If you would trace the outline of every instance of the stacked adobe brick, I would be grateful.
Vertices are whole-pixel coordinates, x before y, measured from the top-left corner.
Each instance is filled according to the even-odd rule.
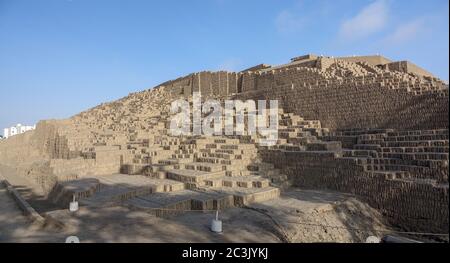
[[[340,59],[309,56],[280,67],[258,67],[241,72],[199,72],[166,82],[153,89],[131,94],[115,102],[103,104],[61,122],[41,122],[33,135],[33,144],[44,148],[52,171],[62,178],[72,178],[72,174],[79,176],[92,174],[139,173],[154,177],[186,178],[214,167],[220,170],[220,180],[213,178],[198,182],[197,187],[224,185],[259,186],[264,181],[250,173],[248,169],[258,170],[257,175],[266,175],[274,182],[308,188],[325,188],[356,194],[387,215],[393,223],[406,229],[448,233],[448,85],[433,77],[392,70],[396,67],[378,67],[365,62],[352,62]],[[166,125],[170,117],[170,104],[174,99],[187,98],[199,90],[203,98],[259,99],[277,99],[281,108],[280,137],[275,147],[254,147],[255,139],[243,136],[235,138],[206,139],[208,146],[201,144],[197,145],[188,139],[179,140],[170,136]],[[236,143],[235,139],[247,144],[258,154],[253,165],[233,151],[245,146],[226,145]],[[1,152],[3,158],[18,159],[19,154]],[[237,173],[240,181],[225,177]],[[199,145],[203,145],[196,153],[192,152]],[[244,175],[251,175],[249,184]],[[7,140],[6,145],[16,140]]]
[[[279,99],[285,111],[295,113],[306,119],[319,119],[323,127],[330,128],[331,133],[318,139],[333,141],[340,141],[344,149],[315,151],[311,150],[285,150],[278,148],[261,150],[262,160],[276,165],[296,186],[311,188],[326,188],[355,194],[363,198],[386,215],[392,223],[409,230],[415,230],[448,233],[448,104],[448,86],[437,79],[381,69],[367,64],[338,61],[330,64],[328,58],[326,63],[318,63],[310,69],[311,62],[307,63],[308,67],[289,66],[270,71],[266,70],[248,78],[260,84],[255,89],[235,96],[242,99],[256,98]],[[358,136],[349,136],[353,132],[347,129],[352,129]]]

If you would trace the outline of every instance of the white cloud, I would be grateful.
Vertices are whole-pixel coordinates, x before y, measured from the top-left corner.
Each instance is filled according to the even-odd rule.
[[[332,15],[334,1],[326,0],[316,0],[312,1],[300,0],[296,0],[293,5],[279,12],[275,18],[274,22],[277,32],[283,34],[288,34],[297,33],[300,31],[307,31],[314,30],[318,27],[322,27],[320,21],[327,18]]]
[[[275,20],[275,24],[278,32],[285,33],[291,33],[295,32],[299,30],[304,26],[306,18],[302,17],[296,15],[290,11],[286,10],[284,10],[278,14]]]
[[[366,37],[383,29],[386,25],[388,20],[389,14],[389,7],[386,0],[377,0],[362,9],[357,15],[342,22],[339,32],[339,38],[342,40],[355,40],[360,39]]]
[[[387,44],[400,44],[408,41],[413,39],[425,30],[425,19],[423,18],[419,18],[400,25],[396,28],[394,32],[387,36],[383,41]]]

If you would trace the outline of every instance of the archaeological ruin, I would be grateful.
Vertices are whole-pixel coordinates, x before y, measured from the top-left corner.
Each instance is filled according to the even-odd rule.
[[[34,130],[0,141],[0,164],[5,168],[0,176],[10,188],[20,184],[20,178],[26,179],[30,187],[42,192],[47,202],[64,209],[75,199],[84,207],[126,207],[162,218],[178,215],[190,210],[219,211],[275,200],[291,189],[329,190],[351,195],[378,211],[389,225],[399,230],[449,234],[449,188],[448,173],[449,151],[449,93],[448,84],[408,61],[395,62],[381,56],[328,57],[309,54],[294,58],[288,64],[277,66],[261,64],[239,72],[199,72],[168,81],[148,90],[131,94],[117,101],[105,103],[64,120],[44,120],[39,122]],[[257,143],[258,134],[220,136],[172,136],[168,127],[174,113],[170,111],[171,101],[182,98],[192,102],[193,92],[201,92],[202,99],[233,100],[278,100],[278,138],[275,145],[265,146]],[[57,220],[57,216],[25,199],[25,210],[41,220]]]

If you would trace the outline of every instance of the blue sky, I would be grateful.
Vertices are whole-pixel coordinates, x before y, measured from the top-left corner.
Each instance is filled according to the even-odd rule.
[[[71,0],[0,0],[0,129],[17,123],[32,124],[41,119],[65,118],[103,102],[115,100],[132,92],[147,89],[167,80],[201,70],[238,70],[260,63],[281,64],[296,56],[311,53],[335,56],[379,53],[395,60],[409,60],[421,66],[448,82],[449,76],[449,26],[448,0],[282,0],[211,0],[169,1]]]

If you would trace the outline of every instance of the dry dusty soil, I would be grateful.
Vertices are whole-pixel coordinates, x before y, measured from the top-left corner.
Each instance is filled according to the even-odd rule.
[[[209,231],[210,224],[215,215],[208,212],[190,212],[167,218],[160,218],[144,212],[132,210],[121,206],[101,208],[82,207],[77,213],[71,213],[66,209],[57,210],[46,213],[53,223],[49,223],[44,227],[32,223],[27,219],[4,188],[0,188],[0,242],[65,242],[66,237],[75,235],[83,242],[240,242],[364,242],[369,235],[379,234],[376,230],[384,227],[380,215],[373,209],[351,197],[342,194],[329,192],[294,189],[282,194],[281,198],[243,208],[236,208],[228,209],[220,213],[219,217],[223,222],[223,234],[218,234]]]

